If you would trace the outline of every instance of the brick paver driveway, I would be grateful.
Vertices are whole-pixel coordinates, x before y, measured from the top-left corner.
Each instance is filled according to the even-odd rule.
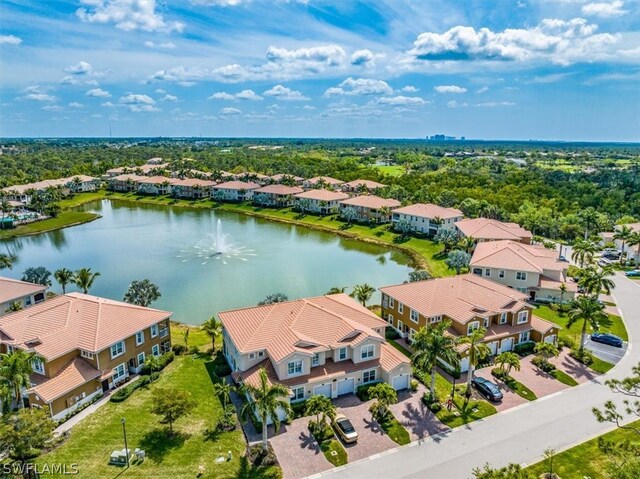
[[[576,380],[580,384],[593,379],[599,376],[599,374],[588,368],[588,367],[569,356],[569,348],[564,348],[558,357],[550,359],[550,362],[554,364],[559,369],[563,371]]]
[[[422,402],[421,398],[427,389],[420,383],[418,389],[414,394],[407,390],[398,392],[398,403],[390,406],[390,410],[402,425],[406,428],[410,435],[412,441],[422,441],[431,436],[450,430],[450,428],[441,423],[428,409]]]
[[[565,385],[548,374],[540,370],[533,365],[530,361],[536,356],[530,355],[520,360],[521,367],[520,371],[512,370],[511,375],[513,377],[525,385],[535,393],[538,399],[568,388],[570,387]]]
[[[365,402],[361,402],[355,395],[349,395],[338,398],[334,402],[338,411],[348,417],[358,433],[359,437],[357,443],[353,444],[344,444],[350,463],[388,450],[397,446],[382,429],[376,421],[372,420],[371,415],[368,410],[371,401]]]
[[[501,412],[526,403],[529,401],[520,396],[507,387],[506,385],[492,376],[491,372],[492,366],[476,370],[474,374],[475,376],[484,378],[496,384],[503,394],[503,398],[501,402],[491,402],[498,411]],[[513,375],[513,370],[511,374]],[[530,385],[524,383],[528,386]]]
[[[283,471],[283,479],[298,479],[325,471],[333,467],[326,459],[316,442],[310,434],[308,428],[309,417],[303,417],[292,421],[291,425],[283,425],[279,434],[274,436],[270,434],[270,442],[276,454]]]

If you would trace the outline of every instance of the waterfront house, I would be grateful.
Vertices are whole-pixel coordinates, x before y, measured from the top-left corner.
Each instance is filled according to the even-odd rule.
[[[421,204],[419,203],[399,208],[393,210],[392,218],[392,222],[395,223],[402,221],[409,224],[414,232],[434,236],[442,230],[456,230],[455,223],[463,219],[463,214],[460,210],[453,208],[447,208],[432,204]]]
[[[221,201],[243,202],[251,200],[253,197],[253,191],[261,187],[256,183],[239,181],[236,180],[232,181],[224,182],[216,185],[211,188],[211,194],[214,199]]]
[[[333,178],[325,176],[318,176],[303,181],[303,189],[323,188],[335,190],[339,190],[344,183],[345,182],[340,180]]]
[[[491,241],[508,240],[515,241],[527,244],[530,244],[532,239],[532,233],[515,223],[506,222],[485,218],[476,218],[474,219],[466,219],[456,222],[455,225],[460,235],[473,238],[478,243]]]
[[[9,186],[2,189],[3,192],[7,200],[20,202],[28,206],[32,202],[33,196],[45,193],[48,189],[52,188],[62,190],[63,195],[64,194],[68,193],[68,188],[66,188],[67,178],[60,178],[62,179],[46,180],[26,184]]]
[[[90,176],[84,175],[76,175],[78,176],[70,177],[65,179],[65,185],[71,192],[75,193],[95,191],[97,188],[99,181],[98,179]]]
[[[254,190],[253,195],[253,200],[254,204],[262,206],[279,207],[288,207],[294,205],[294,195],[304,192],[302,188],[295,186],[289,186],[281,184],[273,184]]]
[[[352,181],[342,184],[342,191],[349,193],[356,193],[360,194],[369,192],[374,193],[386,187],[386,185],[371,180],[360,179]]]
[[[445,320],[450,320],[452,324],[448,331],[450,335],[459,338],[469,335],[476,329],[484,328],[487,332],[483,342],[487,344],[492,355],[513,350],[515,345],[529,341],[556,342],[559,326],[534,316],[534,307],[527,302],[529,296],[516,290],[473,274],[450,277],[407,283],[380,288],[382,295],[382,317],[404,337],[411,339],[415,333],[421,329]],[[469,365],[468,350],[465,344],[458,348],[461,360],[460,368],[463,372],[468,370]]]
[[[410,360],[385,341],[386,323],[362,305],[345,294],[335,294],[222,312],[219,317],[223,327],[223,353],[233,372],[232,376],[237,383],[258,385],[260,369],[265,368],[270,383],[282,384],[292,391],[287,399],[293,402],[304,400],[314,395],[322,395],[332,398],[354,393],[359,386],[384,381],[399,390],[408,388],[411,376]]]
[[[323,189],[312,189],[295,195],[296,203],[296,207],[301,211],[315,213],[323,215],[336,213],[339,209],[339,202],[350,197],[348,194],[342,192]]]
[[[153,176],[151,177],[144,177],[138,180],[138,192],[143,194],[154,195],[167,195],[172,193],[172,185],[179,180],[162,176]]]
[[[172,349],[169,322],[171,313],[163,311],[78,293],[72,293],[58,296],[24,310],[6,314],[0,318],[0,352],[9,352],[19,349],[36,352],[41,359],[34,361],[30,388],[23,390],[23,399],[26,406],[45,409],[54,419],[63,418],[75,409],[125,381],[132,374],[138,373],[149,355],[158,356]]]
[[[0,277],[0,316],[8,313],[13,304],[16,303],[23,309],[45,301],[47,287],[40,285],[4,277]]]
[[[340,211],[352,206],[357,212],[356,221],[361,222],[386,223],[391,221],[392,209],[399,207],[401,204],[398,200],[382,198],[374,195],[362,195],[340,201]]]
[[[285,174],[277,174],[270,177],[270,182],[273,184],[277,183],[279,184],[281,183],[294,185],[298,186],[302,186],[305,179],[301,177],[293,175]]]
[[[172,195],[179,198],[197,199],[210,197],[212,187],[216,185],[216,181],[211,181],[194,178],[188,178],[180,180],[176,180],[171,184]]]
[[[123,174],[110,178],[108,181],[108,189],[113,191],[124,192],[130,192],[137,191],[138,187],[139,181],[146,179],[146,177],[138,175],[132,174]]]

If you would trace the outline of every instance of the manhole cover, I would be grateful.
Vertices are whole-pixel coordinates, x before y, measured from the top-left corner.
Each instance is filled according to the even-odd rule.
[[[333,456],[337,456],[338,455],[337,451],[331,451],[331,455]]]

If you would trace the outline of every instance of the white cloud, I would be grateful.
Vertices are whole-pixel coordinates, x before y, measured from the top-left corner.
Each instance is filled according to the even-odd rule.
[[[101,105],[105,107],[109,107],[110,108],[115,107],[115,106],[112,102],[108,101],[101,104]]]
[[[401,89],[402,92],[413,93],[415,93],[419,91],[419,89],[414,86],[410,85],[407,85]]]
[[[80,109],[85,107],[86,106],[78,102],[71,102],[70,104],[69,102],[69,107],[73,108]]]
[[[21,98],[31,101],[37,101],[42,102],[46,101],[49,102],[53,102],[57,100],[54,96],[44,93],[39,92],[35,92],[33,93],[29,93]]]
[[[130,94],[120,97],[119,102],[127,107],[130,111],[135,112],[155,112],[160,111],[155,105],[156,101],[147,95],[143,94]]]
[[[596,16],[605,18],[621,16],[626,14],[629,12],[623,9],[624,5],[624,1],[620,0],[616,0],[611,2],[598,2],[588,3],[582,6],[581,10],[584,15]]]
[[[60,83],[65,85],[76,84],[78,83],[78,80],[75,78],[71,76],[67,76],[60,80]]]
[[[457,102],[456,100],[452,100],[447,103],[447,107],[450,108],[455,108],[466,107],[469,105],[465,102],[461,102],[463,103]]]
[[[172,42],[154,43],[156,42],[151,41],[147,41],[143,44],[148,48],[163,49],[175,49],[176,45]]]
[[[242,112],[240,109],[232,107],[224,107],[218,112],[222,115],[227,116],[233,116],[241,114]]]
[[[303,95],[300,91],[294,90],[279,84],[264,92],[263,93],[264,95],[274,97],[280,100],[293,101],[305,101],[310,99]]]
[[[510,106],[515,106],[515,103],[506,101],[502,101],[504,102],[489,102],[479,103],[474,106],[481,107],[489,107]]]
[[[445,94],[449,93],[452,94],[461,94],[466,92],[467,90],[466,88],[455,85],[442,85],[434,87],[434,91],[438,93]]]
[[[167,94],[165,96],[161,98],[161,101],[170,102],[176,102],[178,99],[178,97],[173,95]]]
[[[377,103],[382,104],[396,106],[419,106],[424,105],[429,103],[429,102],[420,97],[413,97],[403,96],[399,96],[391,97],[382,97],[376,100]]]
[[[89,80],[85,81],[85,84],[91,86],[98,86],[99,84],[100,83],[96,80]]]
[[[560,81],[572,75],[572,73],[567,72],[565,73],[559,73],[537,76],[535,76],[529,83],[542,84],[546,84],[555,83]]]
[[[384,81],[380,80],[361,78],[356,79],[349,77],[336,87],[329,88],[325,92],[325,96],[340,95],[376,95],[389,94],[393,92],[392,88]]]
[[[350,58],[350,64],[357,66],[373,66],[376,60],[376,56],[371,50],[367,49],[361,49],[363,50],[358,50],[353,53]]]
[[[94,88],[96,89],[91,89],[86,92],[86,96],[93,97],[102,98],[106,98],[111,97],[111,94],[107,91],[100,88]]]
[[[225,92],[217,92],[208,97],[208,99],[219,100],[229,100],[227,101],[236,100],[262,100],[263,98],[250,89],[246,89],[234,94],[232,94]]]
[[[482,86],[476,90],[476,93],[481,94],[486,92],[490,89],[489,88],[488,86]]]
[[[44,111],[54,112],[58,112],[63,110],[63,107],[62,107],[58,105],[47,105],[41,108]]]
[[[81,75],[90,74],[92,70],[92,65],[87,62],[81,60],[78,64],[68,67],[64,70],[74,75]]]
[[[198,5],[217,6],[225,7],[230,6],[237,6],[246,1],[247,0],[189,0],[194,4]]]
[[[213,100],[234,100],[235,96],[226,92],[216,92],[209,96],[208,99]]]
[[[116,28],[126,31],[141,30],[151,32],[169,32],[174,31],[181,32],[184,28],[184,24],[180,22],[166,22],[162,14],[156,13],[156,0],[82,0],[79,2],[89,8],[81,7],[74,13],[84,22],[104,24],[115,24]]]
[[[18,45],[22,43],[22,39],[14,35],[0,35],[0,45],[4,44],[7,45]]]
[[[268,61],[276,63],[282,62],[285,63],[295,63],[308,64],[310,67],[322,65],[330,66],[342,64],[347,56],[344,49],[336,45],[326,45],[307,48],[301,48],[293,50],[289,50],[284,48],[269,47],[266,53],[266,57]]]

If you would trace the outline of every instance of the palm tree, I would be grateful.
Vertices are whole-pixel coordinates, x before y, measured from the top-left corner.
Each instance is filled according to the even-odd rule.
[[[509,351],[505,351],[498,355],[495,359],[495,363],[499,365],[502,370],[506,372],[507,375],[509,375],[511,370],[514,369],[519,372],[521,367],[520,362],[520,358],[518,354]]]
[[[215,353],[215,342],[216,338],[222,334],[222,326],[220,322],[213,316],[206,321],[201,325],[201,329],[209,336],[212,342],[212,353]]]
[[[633,231],[630,227],[626,225],[622,225],[619,229],[617,229],[612,238],[615,240],[621,241],[621,249],[620,262],[621,266],[624,262],[625,252],[625,247],[630,238],[633,233]]]
[[[567,328],[570,328],[575,323],[582,320],[581,337],[581,341],[578,354],[582,355],[586,338],[586,331],[588,323],[596,332],[599,328],[599,322],[609,319],[607,315],[604,311],[604,304],[599,301],[595,295],[590,295],[586,296],[580,296],[574,301],[568,317]]]
[[[560,294],[560,304],[564,304],[564,296],[566,293],[568,288],[567,287],[566,283],[562,282],[559,288]]]
[[[385,222],[388,220],[391,213],[391,208],[387,206],[384,206],[379,209],[379,221]]]
[[[231,402],[231,394],[233,390],[233,386],[227,382],[223,379],[221,382],[214,384],[214,391],[221,399],[223,407],[223,410],[227,408],[227,404]]]
[[[66,286],[69,284],[74,282],[74,273],[70,270],[66,268],[62,268],[54,271],[54,277],[57,282],[61,285],[63,294],[66,294]]]
[[[609,278],[615,274],[610,267],[601,268],[589,267],[583,270],[580,276],[579,283],[585,290],[588,293],[597,296],[603,290],[606,294],[610,294],[611,290],[615,288],[615,282]]]
[[[581,268],[584,267],[584,263],[591,263],[595,254],[599,249],[597,245],[594,242],[585,240],[578,240],[574,245],[572,250],[571,257],[573,261],[579,263]]]
[[[262,424],[262,450],[265,455],[268,451],[268,444],[267,423],[270,418],[276,432],[280,430],[280,419],[278,415],[279,410],[283,410],[287,415],[291,415],[291,408],[288,402],[282,398],[289,396],[289,389],[281,384],[272,384],[269,380],[266,370],[262,367],[259,372],[259,386],[255,386],[248,384],[243,385],[244,392],[250,396],[251,400],[244,404],[241,410],[241,416],[244,421],[255,411],[260,419]]]
[[[388,406],[397,402],[397,392],[388,383],[380,382],[368,390],[369,397],[376,400],[370,407],[369,410],[374,418],[377,420],[381,420],[385,418],[389,412]]]
[[[336,413],[336,409],[331,400],[323,395],[315,395],[307,399],[305,413],[307,415],[316,415],[316,425],[325,424],[327,419],[334,420]]]
[[[12,257],[6,254],[0,254],[0,270],[3,269],[11,269],[13,265],[13,262]]]
[[[34,352],[30,352],[18,349],[10,353],[0,354],[0,383],[13,390],[14,398],[19,409],[23,407],[22,396],[22,388],[27,388],[31,386],[30,376],[33,372],[33,365],[34,361],[42,361],[42,358]]]
[[[598,213],[593,207],[589,207],[578,213],[579,218],[585,229],[584,239],[586,240],[589,236],[589,231],[592,226],[596,226],[598,221]]]
[[[558,348],[552,343],[546,342],[540,342],[535,345],[534,351],[538,354],[538,356],[542,358],[544,364],[548,364],[551,357],[557,357],[559,354]]]
[[[470,236],[464,236],[459,240],[458,245],[459,247],[468,253],[472,252],[475,246],[476,242],[474,238]]]
[[[428,328],[422,327],[413,337],[412,348],[414,352],[412,359],[413,365],[422,371],[431,373],[430,395],[432,399],[435,398],[436,367],[441,360],[451,365],[456,365],[459,361],[459,357],[455,349],[456,341],[451,335],[445,334],[451,325],[450,321],[446,320]]]
[[[467,387],[466,394],[469,398],[471,394],[471,383],[475,369],[479,362],[491,354],[489,347],[484,343],[482,341],[486,335],[486,331],[483,327],[472,331],[472,333],[460,340],[460,344],[468,344],[469,366],[467,377]]]
[[[99,272],[92,273],[90,268],[81,268],[74,273],[73,283],[77,285],[81,289],[82,289],[84,294],[88,294],[89,289],[92,287],[93,283],[98,276],[100,276]]]
[[[354,286],[353,291],[350,296],[356,299],[362,303],[362,305],[366,307],[366,302],[371,298],[372,294],[376,291],[375,288],[367,283],[362,284]]]
[[[190,327],[189,329],[188,327],[184,329],[181,334],[182,334],[185,345],[185,349],[189,350],[188,349],[188,344],[190,332]]]
[[[329,295],[336,294],[341,294],[346,292],[347,287],[336,287],[334,286],[325,294]]]

